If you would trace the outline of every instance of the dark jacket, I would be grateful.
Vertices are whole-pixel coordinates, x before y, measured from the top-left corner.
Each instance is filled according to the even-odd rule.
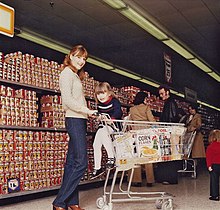
[[[170,97],[165,101],[164,105],[163,110],[160,117],[160,122],[168,122],[177,123],[179,121],[178,112],[178,107],[174,99]]]

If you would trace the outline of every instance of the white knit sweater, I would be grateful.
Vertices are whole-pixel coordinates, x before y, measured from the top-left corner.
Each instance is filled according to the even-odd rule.
[[[65,67],[63,71],[62,71],[60,75],[59,82],[61,92],[62,104],[64,109],[66,113],[66,117],[83,118],[87,118],[88,114],[92,114],[92,110],[88,109],[83,90],[83,87],[80,79],[77,74],[72,71],[69,67]]]

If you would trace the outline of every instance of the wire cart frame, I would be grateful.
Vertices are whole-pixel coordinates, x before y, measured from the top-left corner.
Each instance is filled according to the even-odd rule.
[[[193,174],[190,176],[195,179],[196,177],[197,179],[196,165],[196,161],[194,159],[190,158],[190,156],[192,149],[193,143],[196,135],[196,131],[192,131],[194,132],[186,132],[184,136],[183,137],[183,142],[184,148],[183,153],[184,151],[183,162],[183,168],[180,170],[177,171],[180,173],[189,173]]]
[[[111,120],[107,117],[103,117],[102,124],[105,126],[114,128],[113,134],[111,129],[109,129],[109,134],[112,139],[115,155],[115,167],[107,170],[106,178],[104,184],[103,195],[97,199],[96,204],[99,209],[106,210],[113,210],[113,203],[119,202],[144,201],[155,200],[155,206],[157,209],[168,210],[173,210],[173,195],[165,192],[135,192],[131,191],[131,185],[134,169],[142,164],[161,162],[168,161],[181,160],[185,157],[186,153],[190,152],[189,145],[185,146],[184,136],[186,133],[186,129],[183,124],[177,123],[166,123],[156,122],[140,121],[118,120]],[[126,189],[122,189],[122,185],[125,175],[128,170],[131,170],[131,175]],[[121,173],[119,184],[119,191],[114,190],[117,177]],[[112,178],[109,192],[107,189],[108,181]],[[113,172],[113,178],[109,175]],[[117,198],[121,196],[123,198]]]

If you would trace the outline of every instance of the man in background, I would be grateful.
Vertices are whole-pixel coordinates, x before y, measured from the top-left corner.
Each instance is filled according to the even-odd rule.
[[[161,85],[158,89],[160,98],[164,101],[164,105],[163,110],[160,117],[160,122],[178,123],[179,119],[178,112],[178,107],[175,101],[171,96],[170,93],[170,89],[165,85]],[[162,182],[164,184],[177,184],[178,182],[178,175],[177,171],[178,169],[178,165],[179,165],[177,161],[170,161],[166,162],[162,162],[157,164],[157,166],[156,173],[157,171],[156,179],[158,182]]]

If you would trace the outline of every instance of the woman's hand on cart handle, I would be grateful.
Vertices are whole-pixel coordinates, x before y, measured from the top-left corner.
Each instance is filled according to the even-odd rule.
[[[87,115],[92,118],[96,118],[98,116],[95,114],[99,112],[96,110],[90,110],[90,113]]]

